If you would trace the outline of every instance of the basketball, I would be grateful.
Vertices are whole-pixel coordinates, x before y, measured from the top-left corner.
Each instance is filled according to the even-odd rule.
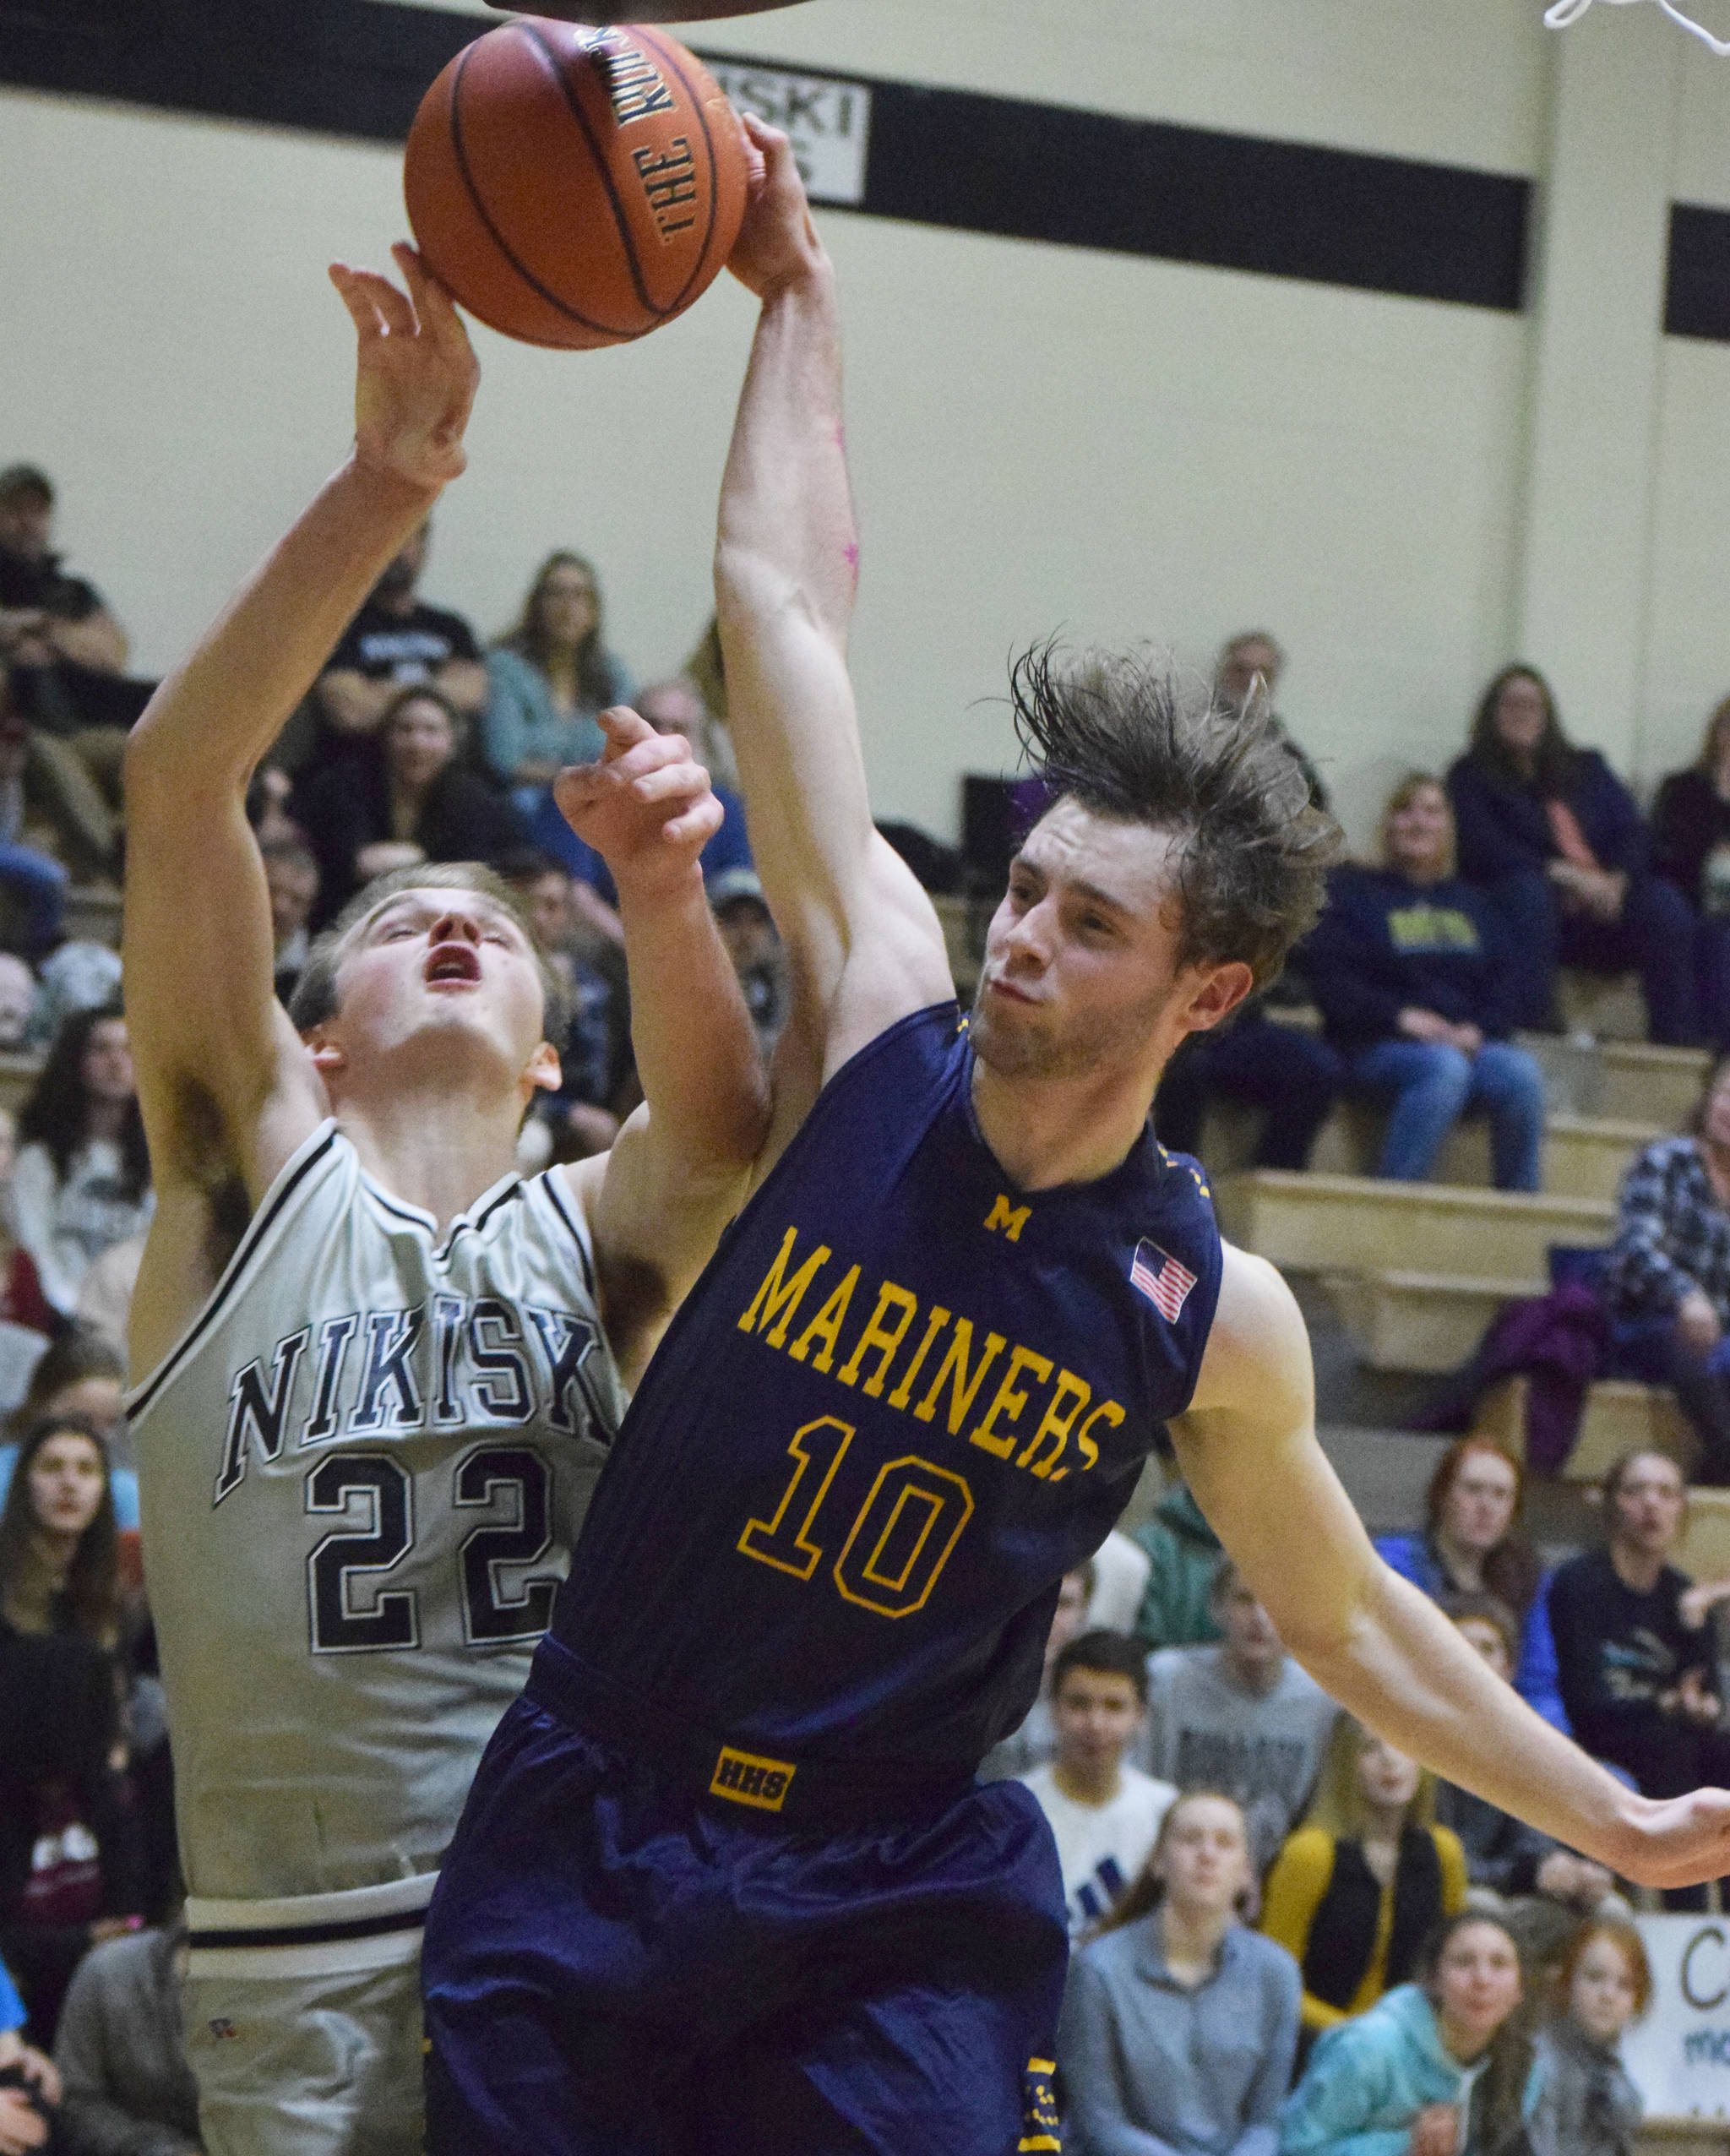
[[[422,101],[410,133],[404,177],[408,216],[424,259],[458,301],[483,323],[516,340],[545,346],[590,349],[635,340],[679,315],[707,289],[732,253],[747,202],[748,160],[739,122],[709,73],[677,41],[650,27],[600,29],[527,18],[493,29],[467,46],[438,77]]]

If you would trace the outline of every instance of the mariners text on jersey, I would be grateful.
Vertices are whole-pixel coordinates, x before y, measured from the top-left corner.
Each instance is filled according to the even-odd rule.
[[[972,1051],[951,1004],[917,1014],[882,1035],[831,1081],[785,1155],[733,1226],[651,1363],[606,1467],[552,1628],[559,1647],[616,1685],[648,1695],[732,1744],[742,1760],[840,1755],[970,1767],[1031,1704],[1058,1582],[1101,1543],[1129,1496],[1157,1425],[1188,1406],[1218,1298],[1221,1249],[1205,1184],[1193,1163],[1166,1154],[1149,1130],[1118,1168],[1096,1182],[1031,1193],[1007,1179],[972,1118]]]

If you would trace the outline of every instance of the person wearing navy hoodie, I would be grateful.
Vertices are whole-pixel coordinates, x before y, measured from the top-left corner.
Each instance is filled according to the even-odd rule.
[[[1678,885],[1652,873],[1650,836],[1633,798],[1597,751],[1573,748],[1562,731],[1550,687],[1532,667],[1517,664],[1493,679],[1479,705],[1467,750],[1450,768],[1447,783],[1457,825],[1459,872],[1489,897],[1507,929],[1504,989],[1512,1024],[1542,1029],[1554,1027],[1554,975],[1559,963],[1608,974],[1634,969],[1640,977],[1653,1042],[1692,1047],[1706,1040],[1697,918]]]
[[[1420,1179],[1429,1173],[1450,1130],[1462,1114],[1479,1109],[1490,1117],[1495,1184],[1501,1190],[1537,1190],[1544,1110],[1542,1075],[1533,1058],[1506,1040],[1510,1024],[1499,988],[1509,963],[1494,917],[1483,897],[1455,875],[1453,819],[1440,781],[1414,773],[1395,787],[1385,814],[1380,868],[1342,867],[1331,878],[1327,910],[1304,949],[1304,964],[1330,1043],[1345,1057],[1352,1087],[1391,1102],[1378,1173],[1390,1179]]]

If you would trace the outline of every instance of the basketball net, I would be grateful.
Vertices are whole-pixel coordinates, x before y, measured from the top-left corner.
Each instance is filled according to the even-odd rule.
[[[1686,14],[1671,0],[1656,0],[1657,3],[1672,19],[1701,40],[1719,57],[1730,57],[1730,41],[1720,40]],[[1593,0],[1556,0],[1548,8],[1543,20],[1552,29],[1564,29],[1580,19],[1593,3]],[[1608,4],[1622,5],[1635,3],[1635,0],[1608,0]]]

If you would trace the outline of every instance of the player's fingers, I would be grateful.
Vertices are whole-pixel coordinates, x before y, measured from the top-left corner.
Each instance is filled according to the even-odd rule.
[[[721,829],[724,818],[723,806],[712,793],[706,793],[703,799],[679,816],[669,819],[661,829],[664,840],[680,845],[705,844]]]
[[[709,791],[709,776],[701,767],[687,760],[636,777],[630,784],[631,798],[644,805],[666,803],[683,796],[697,797]]]
[[[599,722],[607,738],[607,760],[612,762],[637,743],[658,738],[649,723],[628,705],[610,707],[600,715]]]
[[[365,339],[384,335],[385,324],[367,287],[357,274],[346,264],[331,264],[327,275],[349,313],[357,332]]]
[[[412,335],[416,320],[408,299],[387,277],[371,270],[349,269],[346,275],[353,290],[363,295],[379,316],[387,335]]]
[[[406,284],[422,329],[435,344],[455,352],[470,353],[472,349],[466,329],[447,287],[438,278],[417,249],[405,242],[394,243],[391,251]]]

